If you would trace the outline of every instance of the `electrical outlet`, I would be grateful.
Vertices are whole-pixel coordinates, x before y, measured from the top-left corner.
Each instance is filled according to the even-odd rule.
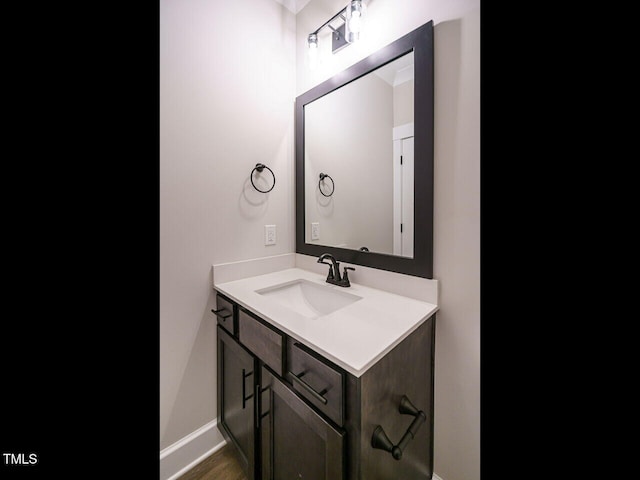
[[[265,245],[272,245],[276,244],[276,225],[265,225]]]
[[[319,222],[312,222],[311,225],[311,240],[319,240],[320,236],[320,231]]]

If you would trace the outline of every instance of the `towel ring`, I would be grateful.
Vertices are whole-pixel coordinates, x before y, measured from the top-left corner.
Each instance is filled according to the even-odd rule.
[[[267,166],[263,164],[259,163],[254,167],[250,175],[251,185],[259,192],[263,193],[267,193],[269,192],[274,188],[276,179],[274,174],[272,170]],[[256,186],[253,181],[253,173],[257,170],[260,174],[265,168],[270,171],[273,177],[273,183],[270,189],[269,189],[265,191],[261,190],[257,187]]]
[[[320,191],[320,193],[326,197],[331,197],[333,194],[335,190],[335,184],[331,176],[327,175],[329,174],[320,173],[319,178],[318,187]],[[327,177],[331,180],[332,184],[332,189],[330,194],[325,194],[320,187],[320,183]]]

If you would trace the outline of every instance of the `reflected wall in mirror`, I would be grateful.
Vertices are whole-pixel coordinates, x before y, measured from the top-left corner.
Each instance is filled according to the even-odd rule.
[[[296,252],[316,256],[329,252],[340,261],[428,278],[432,278],[433,252],[433,22],[430,21],[296,98],[295,106],[296,164]]]
[[[304,106],[305,133],[305,242],[309,243],[357,250],[365,246],[368,251],[408,257],[413,257],[413,184],[414,56],[413,51]]]

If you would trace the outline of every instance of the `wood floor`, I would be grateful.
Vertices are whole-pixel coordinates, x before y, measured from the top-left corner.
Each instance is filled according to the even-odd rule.
[[[185,473],[184,475],[180,476],[178,480],[248,480],[235,456],[235,452],[233,451],[233,447],[228,444]]]

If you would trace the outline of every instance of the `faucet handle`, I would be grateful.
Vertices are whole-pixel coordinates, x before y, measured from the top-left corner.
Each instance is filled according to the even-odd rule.
[[[352,270],[355,271],[355,268],[351,267],[344,267],[344,271],[342,281],[343,282],[342,286],[350,287],[350,283],[348,275],[348,270]]]

